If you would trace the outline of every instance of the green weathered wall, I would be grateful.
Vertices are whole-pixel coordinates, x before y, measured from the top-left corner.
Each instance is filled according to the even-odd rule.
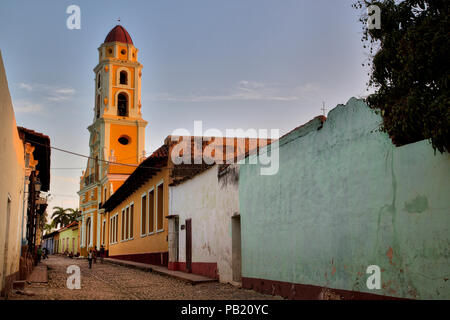
[[[277,175],[261,176],[258,165],[242,165],[240,170],[239,197],[242,228],[242,251],[243,277],[275,280],[400,297],[424,299],[450,299],[450,166],[449,153],[435,155],[429,142],[423,141],[399,147],[393,146],[388,136],[378,130],[381,119],[360,100],[353,98],[345,105],[340,105],[333,109],[319,131],[320,121],[316,120],[280,139],[280,168]],[[366,286],[366,267],[373,264],[381,267],[382,290],[369,290]]]
[[[58,248],[59,246],[58,252],[63,254],[66,249],[68,250],[66,251],[75,253],[76,254],[78,250],[77,251],[78,245],[78,228],[74,229],[70,228],[60,232],[59,237],[59,241]],[[67,249],[65,245],[64,245],[65,250],[64,251],[63,248],[63,241],[66,241],[67,237],[69,240],[69,245]],[[75,239],[75,249],[73,246],[73,239]]]

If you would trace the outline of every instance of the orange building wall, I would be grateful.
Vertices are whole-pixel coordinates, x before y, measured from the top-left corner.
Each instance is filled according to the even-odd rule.
[[[139,127],[135,126],[131,126],[115,124],[111,124],[110,131],[110,149],[114,149],[114,154],[116,158],[116,162],[134,164],[138,163],[138,142],[137,140]],[[135,169],[135,167],[121,166],[117,166],[111,164],[109,172],[112,173],[124,173],[131,174]],[[118,139],[124,135],[128,136],[130,139],[130,143],[127,145],[123,145],[118,142]]]

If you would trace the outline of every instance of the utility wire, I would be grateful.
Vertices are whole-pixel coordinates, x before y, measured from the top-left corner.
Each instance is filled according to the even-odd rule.
[[[32,143],[40,145],[49,148],[59,151],[85,158],[99,161],[107,163],[113,165],[119,165],[132,167],[136,168],[140,165],[122,163],[118,162],[110,161],[102,159],[95,158],[81,154],[67,150],[64,149],[51,146],[27,139],[26,141]],[[150,169],[168,169],[170,168],[159,167],[155,167],[141,166],[141,168]]]

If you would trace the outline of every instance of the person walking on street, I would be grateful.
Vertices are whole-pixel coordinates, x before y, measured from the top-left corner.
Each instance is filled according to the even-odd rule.
[[[103,245],[101,245],[100,251],[100,255],[101,263],[103,264],[105,252],[105,249]]]
[[[90,269],[92,269],[92,267],[93,253],[92,248],[89,252],[88,256],[89,268]]]
[[[95,264],[96,264],[97,256],[97,250],[95,247],[93,250],[93,259]]]

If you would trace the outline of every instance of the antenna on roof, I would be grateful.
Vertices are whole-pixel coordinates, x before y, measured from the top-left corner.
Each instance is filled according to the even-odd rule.
[[[322,104],[322,108],[321,109],[323,112],[323,116],[326,116],[326,111],[327,109],[325,107],[325,103],[323,100]]]

